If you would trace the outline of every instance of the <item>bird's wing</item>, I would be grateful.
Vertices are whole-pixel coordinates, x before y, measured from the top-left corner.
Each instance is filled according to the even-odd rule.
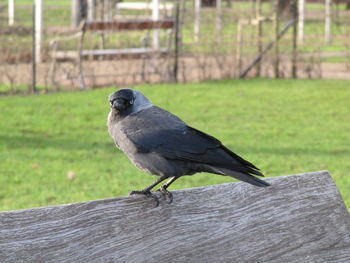
[[[152,151],[160,154],[167,159],[180,160],[206,164],[224,168],[233,169],[237,171],[259,175],[263,176],[254,165],[234,153],[228,149],[217,139],[203,132],[188,126],[178,118],[170,113],[157,107],[152,107],[153,109],[142,111],[130,117],[126,124],[122,129],[125,134],[134,144],[140,152],[148,152]]]

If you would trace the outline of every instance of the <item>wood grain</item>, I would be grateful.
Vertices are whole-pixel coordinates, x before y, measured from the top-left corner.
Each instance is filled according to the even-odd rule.
[[[126,197],[56,206],[13,211],[0,213],[0,262],[181,262],[350,262],[350,218],[342,199],[328,171],[310,173],[266,179],[273,185],[266,188],[259,188],[240,182],[173,191],[174,201],[171,205],[161,201],[160,207],[154,208],[154,201],[141,197]]]

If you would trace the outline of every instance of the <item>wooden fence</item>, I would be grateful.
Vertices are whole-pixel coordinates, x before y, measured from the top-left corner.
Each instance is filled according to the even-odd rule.
[[[321,171],[305,174],[293,175],[267,179],[273,186],[265,188],[259,188],[240,182],[174,191],[174,202],[168,205],[164,200],[156,209],[152,200],[141,197],[128,197],[14,211],[0,213],[0,262],[168,262],[338,262],[350,262],[350,218],[342,199],[328,171]]]

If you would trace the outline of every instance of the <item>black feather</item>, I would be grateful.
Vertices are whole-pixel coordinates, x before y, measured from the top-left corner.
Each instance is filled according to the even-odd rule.
[[[255,166],[241,157],[229,150],[217,139],[205,133],[184,125],[183,127],[176,129],[159,129],[151,133],[138,132],[129,137],[138,148],[140,152],[148,152],[152,151],[160,154],[167,159],[178,160],[200,163],[207,164],[218,167],[230,169],[244,173],[252,174],[260,176],[264,176]]]

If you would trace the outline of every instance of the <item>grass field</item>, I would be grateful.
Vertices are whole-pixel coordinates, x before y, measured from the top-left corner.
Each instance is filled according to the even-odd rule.
[[[142,85],[135,88],[145,93],[153,102],[178,115],[191,125],[218,138],[231,149],[257,165],[268,177],[328,169],[331,172],[349,208],[350,204],[350,109],[349,105],[350,97],[349,81],[315,80],[279,80],[253,79],[251,80],[232,80],[194,84]],[[74,202],[127,195],[131,190],[140,189],[151,183],[155,178],[136,169],[120,151],[116,149],[106,130],[106,117],[110,107],[106,97],[117,88],[109,88],[82,92],[66,92],[45,95],[0,97],[1,114],[0,119],[0,210],[9,210]],[[232,179],[216,175],[200,174],[191,177],[184,177],[174,183],[172,189],[207,185],[232,181]],[[70,173],[74,179],[66,177]]]

